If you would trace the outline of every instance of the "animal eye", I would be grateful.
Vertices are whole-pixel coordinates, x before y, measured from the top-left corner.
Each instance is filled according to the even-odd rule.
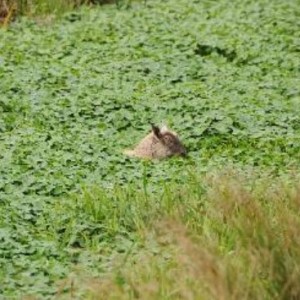
[[[169,137],[167,143],[170,145],[175,145],[176,143],[176,141],[172,138]]]

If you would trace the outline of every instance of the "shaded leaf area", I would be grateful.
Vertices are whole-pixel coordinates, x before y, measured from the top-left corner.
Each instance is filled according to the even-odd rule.
[[[7,267],[0,269],[10,292],[28,290],[37,274],[41,274],[40,291],[49,296],[53,291],[51,280],[64,276],[73,265],[65,249],[79,248],[80,242],[66,243],[49,234],[47,224],[51,223],[51,212],[55,213],[55,207],[68,193],[80,190],[81,185],[97,185],[107,189],[117,185],[133,184],[142,188],[147,180],[151,191],[159,190],[162,184],[170,182],[186,183],[190,172],[204,173],[213,168],[221,168],[232,163],[242,168],[251,166],[263,169],[268,168],[276,173],[285,173],[299,164],[300,103],[299,16],[299,1],[247,1],[247,5],[242,1],[178,1],[152,1],[144,5],[135,2],[130,9],[118,9],[112,6],[91,9],[87,8],[68,14],[60,21],[49,27],[36,25],[33,21],[22,19],[0,33],[0,189],[1,231],[1,263]],[[150,123],[165,122],[177,131],[189,150],[189,158],[150,163],[128,159],[122,155],[122,149],[131,147],[150,130]],[[91,225],[85,218],[77,231],[94,230],[95,222]],[[113,242],[113,238],[104,234],[103,243]],[[31,273],[20,275],[20,268],[25,271],[30,267]],[[127,233],[117,232],[124,237]]]

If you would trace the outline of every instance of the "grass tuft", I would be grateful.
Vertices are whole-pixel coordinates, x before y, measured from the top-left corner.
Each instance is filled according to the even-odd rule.
[[[82,5],[111,4],[115,3],[118,6],[120,6],[122,1],[120,0],[0,0],[0,23],[3,27],[7,26],[9,22],[19,16],[39,17],[43,16],[45,18],[50,15],[55,16],[61,15],[67,12],[77,8]],[[129,5],[128,3],[125,5]]]
[[[299,299],[300,295],[299,281],[300,277],[300,269],[297,262],[300,258],[300,246],[299,187],[297,183],[278,194],[273,181],[248,180],[242,182],[236,178],[224,176],[201,180],[201,193],[196,193],[192,183],[179,190],[179,186],[171,186],[164,190],[161,197],[147,196],[148,204],[144,202],[143,194],[135,193],[130,198],[127,190],[104,194],[94,190],[86,191],[80,196],[81,207],[103,224],[103,220],[119,234],[124,231],[134,233],[137,244],[128,252],[114,256],[115,266],[100,277],[91,278],[81,271],[77,275],[78,284],[74,287],[88,299],[225,299]],[[100,204],[103,214],[98,215]],[[278,186],[285,184],[278,180]],[[115,206],[116,200],[121,205]]]

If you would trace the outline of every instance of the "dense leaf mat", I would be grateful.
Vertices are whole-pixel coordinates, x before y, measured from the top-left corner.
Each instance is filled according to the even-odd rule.
[[[134,3],[130,9],[119,9],[115,6],[82,9],[68,14],[54,24],[41,26],[28,19],[23,19],[11,25],[9,29],[0,31],[0,284],[5,287],[0,293],[15,296],[21,293],[35,293],[50,297],[55,291],[54,281],[65,276],[76,261],[69,253],[76,242],[76,232],[87,230],[87,239],[92,239],[96,225],[102,222],[90,223],[88,219],[78,221],[71,206],[63,215],[55,216],[60,204],[68,201],[68,194],[79,192],[82,187],[94,185],[107,189],[128,184],[143,188],[147,184],[150,191],[156,192],[168,181],[184,184],[189,182],[191,174],[204,173],[216,167],[221,168],[232,164],[240,168],[253,167],[278,173],[284,173],[299,166],[300,128],[300,37],[299,0],[206,1],[173,0],[169,1],[149,1],[145,4]],[[180,134],[189,151],[189,158],[150,163],[124,157],[121,149],[131,147],[150,130],[150,122],[157,123],[166,122]],[[63,223],[71,220],[74,224],[66,242]],[[111,237],[104,229],[102,241],[115,248]],[[130,225],[127,232],[117,232],[125,237],[130,231]],[[88,257],[93,255],[83,247]]]

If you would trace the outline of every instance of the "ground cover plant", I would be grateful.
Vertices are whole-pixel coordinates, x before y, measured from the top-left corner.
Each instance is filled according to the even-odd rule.
[[[58,21],[44,27],[29,18],[21,18],[0,33],[0,293],[3,298],[35,297],[44,299],[56,297],[119,297],[120,293],[126,298],[214,298],[289,299],[298,297],[299,263],[299,191],[297,182],[299,166],[300,44],[299,2],[295,0],[285,1],[202,1],[172,0],[135,3],[130,7],[84,7],[66,14]],[[152,162],[130,159],[122,155],[122,150],[133,145],[151,129],[150,124],[164,121],[179,133],[189,152],[188,157]],[[223,176],[218,173],[225,169],[238,170]],[[231,180],[227,178],[244,176],[246,180]],[[181,286],[179,279],[179,273],[184,279]],[[199,259],[202,252],[206,260]],[[195,260],[196,271],[191,266]]]

